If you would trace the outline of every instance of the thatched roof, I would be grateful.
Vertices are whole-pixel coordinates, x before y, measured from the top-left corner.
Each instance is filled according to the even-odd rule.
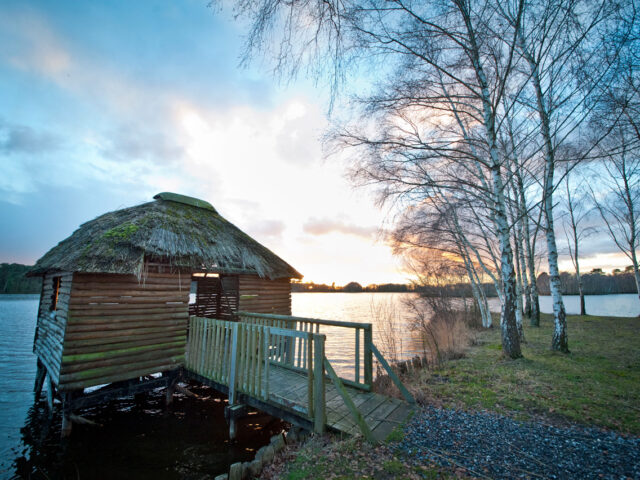
[[[208,203],[198,199],[165,192],[155,196],[155,201],[111,212],[83,224],[69,237],[45,254],[36,264],[31,273],[36,275],[54,271],[136,274],[139,278],[144,276],[145,259],[167,263],[179,268],[197,271],[256,274],[264,278],[302,278],[301,274],[279,257],[226,220]]]

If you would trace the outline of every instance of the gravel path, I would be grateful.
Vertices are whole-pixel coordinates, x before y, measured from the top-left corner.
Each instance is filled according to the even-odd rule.
[[[396,448],[417,464],[426,459],[444,465],[464,469],[471,477],[499,479],[535,479],[539,478],[560,479],[640,479],[640,437],[623,437],[615,433],[592,428],[577,427],[559,428],[534,422],[521,422],[492,413],[474,413],[430,407],[417,413],[407,426],[405,438]]]

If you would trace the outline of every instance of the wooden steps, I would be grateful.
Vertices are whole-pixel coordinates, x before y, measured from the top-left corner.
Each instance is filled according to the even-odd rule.
[[[351,387],[345,387],[377,441],[384,441],[391,432],[405,421],[413,412],[413,406],[402,400],[371,392],[367,392]],[[271,385],[272,391],[276,391],[275,386],[281,387],[277,394],[271,396],[270,402],[279,403],[283,408],[304,409],[308,396],[306,375],[280,367],[276,367],[272,369]],[[333,383],[326,383],[325,403],[326,407],[326,426],[330,430],[356,436],[362,435],[361,431],[341,397]]]
[[[365,331],[365,384],[347,380],[338,376],[324,354],[325,335],[313,332],[313,321],[317,330],[319,323],[329,323],[333,326],[340,322],[304,319],[310,326],[299,329],[283,328],[283,316],[264,315],[264,321],[278,321],[277,325],[229,321],[191,317],[185,368],[189,374],[229,394],[230,406],[242,398],[241,403],[253,406],[305,428],[311,426],[315,432],[330,430],[352,435],[362,435],[369,441],[384,441],[393,430],[407,420],[414,408],[414,400],[369,338],[370,326]],[[372,385],[371,370],[373,355],[377,358],[398,388],[404,399],[390,397],[369,391]],[[346,323],[346,328],[358,329],[363,327]],[[296,319],[297,325],[305,325],[300,319]]]

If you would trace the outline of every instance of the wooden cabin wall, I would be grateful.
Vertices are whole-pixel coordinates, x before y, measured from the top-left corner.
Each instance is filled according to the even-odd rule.
[[[239,310],[260,313],[269,313],[287,315],[291,315],[291,286],[289,278],[275,280],[263,279],[255,275],[239,275]]]
[[[63,339],[67,321],[68,310],[73,274],[67,273],[46,274],[43,279],[33,351],[44,365],[49,373],[54,383],[58,385],[63,348]],[[55,312],[52,308],[54,301],[54,281],[58,276],[60,280]]]
[[[92,274],[74,273],[71,291],[67,326],[65,335],[59,385],[62,390],[72,390],[129,379],[177,368],[183,364],[185,351],[188,321],[188,304],[191,279],[190,275],[166,273],[148,273],[141,283],[134,275]]]

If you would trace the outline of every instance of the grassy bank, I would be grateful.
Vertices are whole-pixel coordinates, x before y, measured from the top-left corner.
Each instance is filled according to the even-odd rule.
[[[437,480],[468,478],[464,470],[446,469],[432,463],[417,466],[412,465],[399,455],[394,453],[388,444],[382,445],[372,445],[361,439],[325,435],[313,437],[301,446],[289,447],[281,454],[277,456],[275,461],[263,471],[260,478],[264,480],[280,479],[293,480],[342,480],[353,479],[398,480],[416,480],[420,479]]]
[[[640,318],[621,318],[568,316],[568,328],[570,355],[550,351],[553,322],[552,315],[542,315],[540,328],[525,327],[526,342],[522,347],[524,358],[514,361],[502,359],[499,327],[478,333],[476,346],[469,348],[464,358],[446,363],[434,371],[423,371],[405,380],[421,402],[451,407],[488,410],[511,414],[524,419],[543,418],[552,421],[569,421],[609,428],[625,433],[640,434]]]
[[[552,315],[542,315],[540,328],[525,326],[526,342],[523,346],[524,358],[515,361],[503,359],[500,344],[500,330],[496,328],[477,333],[475,345],[469,348],[463,358],[447,362],[436,370],[422,370],[403,379],[420,403],[473,410],[489,410],[523,419],[563,424],[577,423],[613,429],[623,433],[640,435],[640,319],[568,316],[570,355],[551,352],[550,346],[553,323]],[[314,438],[302,447],[288,448],[275,464],[264,472],[262,478],[309,479],[389,478],[424,479],[465,478],[465,470],[444,469],[433,464],[413,466],[386,445],[372,446],[360,440],[326,436]],[[390,443],[403,437],[400,430],[390,437]]]

